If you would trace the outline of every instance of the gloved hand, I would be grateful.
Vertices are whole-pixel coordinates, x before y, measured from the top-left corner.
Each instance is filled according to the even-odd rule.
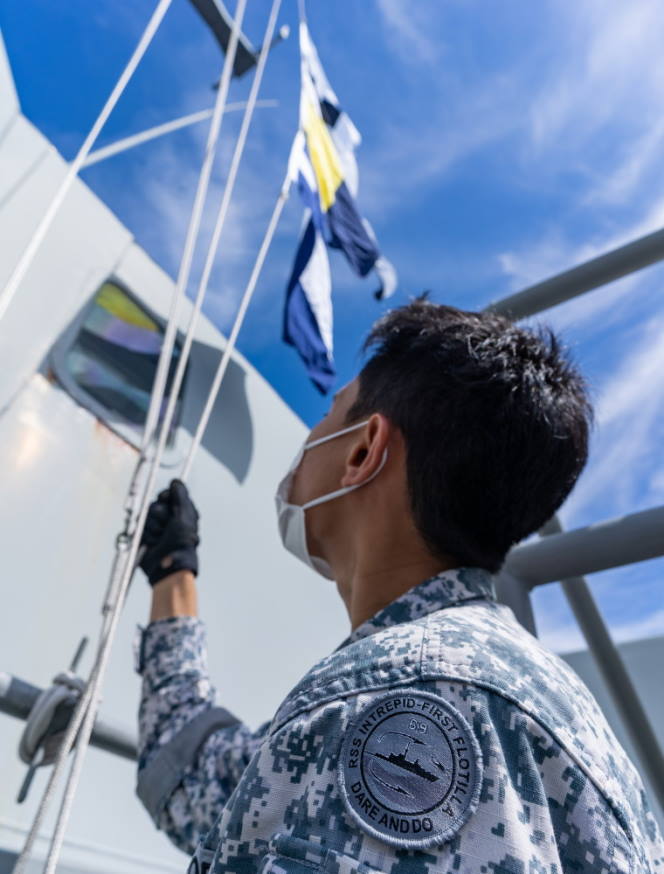
[[[161,492],[156,500],[150,505],[141,542],[145,549],[140,565],[152,586],[165,577],[177,571],[188,570],[198,575],[198,560],[196,548],[200,541],[198,534],[198,525],[199,515],[185,485],[179,479],[173,479],[169,488]]]

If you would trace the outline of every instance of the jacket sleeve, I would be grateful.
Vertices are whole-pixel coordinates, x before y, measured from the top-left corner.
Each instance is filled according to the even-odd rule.
[[[210,829],[233,791],[267,730],[267,724],[255,733],[225,709],[215,706],[215,691],[208,674],[204,624],[200,620],[190,617],[179,617],[151,623],[141,634],[138,670],[143,678],[139,717],[139,751],[137,793],[158,828],[164,831],[176,846],[186,852],[192,852],[200,836]]]

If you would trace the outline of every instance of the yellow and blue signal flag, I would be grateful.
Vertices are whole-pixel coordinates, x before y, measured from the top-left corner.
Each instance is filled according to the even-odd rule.
[[[295,158],[297,183],[305,208],[304,226],[287,289],[283,336],[285,341],[297,349],[314,384],[325,395],[335,380],[332,340],[331,276],[326,247],[342,250],[355,274],[362,277],[374,270],[380,282],[375,295],[379,300],[389,297],[397,287],[396,273],[390,262],[381,255],[371,225],[360,216],[355,200],[358,186],[358,171],[354,151],[362,139],[348,115],[342,110],[325,74],[305,23],[300,23],[301,72],[300,127],[303,134]]]

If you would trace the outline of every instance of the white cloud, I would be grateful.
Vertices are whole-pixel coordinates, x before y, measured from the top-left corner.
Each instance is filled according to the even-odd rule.
[[[664,196],[656,192],[654,199],[649,206],[645,202],[642,217],[635,222],[630,222],[617,231],[608,234],[596,235],[595,241],[587,241],[579,245],[568,241],[559,227],[553,229],[535,243],[529,242],[520,253],[509,252],[498,255],[499,263],[504,272],[510,276],[510,284],[514,289],[531,284],[596,257],[635,240],[664,226]]]
[[[664,608],[653,612],[637,620],[610,627],[610,632],[613,639],[617,644],[657,636],[664,634]],[[567,653],[588,648],[581,631],[576,624],[566,624],[560,626],[542,627],[539,636],[545,646],[559,653]]]
[[[503,273],[508,276],[511,290],[516,291],[541,281],[617,248],[664,227],[664,197],[658,192],[649,207],[644,203],[643,216],[636,221],[625,224],[620,230],[607,234],[595,235],[595,239],[578,244],[569,241],[559,227],[555,227],[536,241],[524,245],[520,251],[510,251],[499,254],[496,259]],[[635,292],[635,286],[644,284],[642,273],[636,273],[572,299],[552,310],[546,312],[546,321],[559,331],[565,331],[572,327],[577,328],[585,324],[590,325],[600,317],[619,323],[631,306],[630,298]]]
[[[487,77],[480,86],[462,85],[449,85],[444,93],[437,92],[425,109],[416,112],[408,101],[395,111],[393,120],[381,119],[382,131],[379,144],[372,149],[364,148],[360,157],[360,203],[368,214],[381,214],[390,209],[402,209],[404,205],[416,202],[422,192],[428,192],[439,185],[441,178],[460,162],[485,147],[514,133],[522,123],[522,118],[509,110],[518,98],[518,83],[515,77],[500,75]]]
[[[656,504],[662,499],[664,426],[664,301],[661,294],[661,278],[652,283],[645,274],[638,273],[564,303],[530,321],[543,321],[564,334],[573,331],[578,343],[592,344],[597,341],[597,331],[614,332],[615,339],[606,368],[594,387],[597,426],[593,435],[589,462],[561,513],[568,525],[584,524],[595,519],[608,518]],[[577,246],[568,244],[557,229],[520,253],[508,252],[499,257],[500,266],[511,278],[513,287],[524,287],[635,239],[664,225],[664,198],[657,196],[641,219],[606,237]],[[633,311],[649,314],[634,325]]]
[[[369,213],[385,215],[386,211],[417,201],[422,192],[429,192],[453,166],[480,150],[521,130],[525,124],[523,106],[532,87],[529,75],[530,53],[526,51],[505,68],[484,68],[482,61],[472,58],[473,46],[463,42],[455,32],[449,5],[443,6],[436,0],[413,3],[408,0],[376,0],[379,21],[389,50],[399,63],[391,66],[389,86],[377,81],[375,87],[396,89],[389,113],[383,112],[379,120],[380,138],[374,141],[365,141],[360,158],[361,204]],[[465,68],[462,73],[456,53],[462,54]]]
[[[660,33],[664,32],[664,6],[648,0],[593,0],[544,4],[539,27],[532,31],[531,40],[503,66],[493,66],[473,56],[473,47],[464,43],[463,35],[448,46],[451,7],[427,2],[414,4],[401,0],[375,0],[388,46],[402,65],[401,97],[388,121],[381,119],[382,135],[378,145],[365,151],[362,168],[362,198],[376,211],[402,203],[404,196],[414,198],[471,153],[512,136],[514,147],[503,166],[517,184],[533,188],[560,187],[560,178],[573,171],[589,184],[574,194],[574,206],[586,203],[622,205],[634,190],[661,176],[664,160],[660,156],[664,135],[661,108],[664,103],[664,66],[661,61]],[[463,77],[458,73],[461,57],[466,68]],[[416,82],[408,76],[417,69]],[[385,179],[399,181],[386,186]]]
[[[636,137],[625,145],[626,158],[615,166],[610,174],[603,174],[596,185],[585,198],[585,203],[620,205],[639,187],[647,173],[661,158],[664,141],[664,118],[659,118],[641,135]]]
[[[597,419],[600,427],[604,429],[647,405],[663,401],[664,377],[664,317],[659,313],[644,325],[631,354],[623,360],[619,369],[604,385],[597,410]]]
[[[664,6],[649,0],[585,0],[584,3],[556,3],[560,32],[558,36],[560,49],[546,76],[544,84],[531,110],[531,134],[534,142],[541,146],[555,144],[566,149],[577,148],[604,127],[619,118],[623,125],[633,123],[641,114],[664,96],[664,80],[661,63],[661,34],[664,28]]]
[[[423,64],[432,65],[438,61],[442,47],[440,41],[435,35],[435,26],[436,20],[435,9],[422,2],[416,4],[407,0],[377,0],[377,5],[390,46],[401,60],[407,64],[421,68]]]
[[[605,517],[618,515],[650,504],[650,492],[659,493],[658,485],[664,478],[664,454],[660,451],[664,441],[664,313],[659,313],[639,327],[638,333],[630,339],[630,349],[604,383],[596,406],[597,428],[589,464],[564,508],[565,518],[582,520],[593,506]]]
[[[654,471],[648,484],[648,494],[650,502],[653,506],[664,503],[664,464],[659,469]],[[662,435],[662,443],[664,443],[664,435]]]

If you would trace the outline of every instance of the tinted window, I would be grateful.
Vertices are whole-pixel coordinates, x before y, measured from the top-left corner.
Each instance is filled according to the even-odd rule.
[[[139,439],[145,421],[164,333],[163,328],[130,293],[110,280],[101,286],[79,324],[77,330],[62,359],[68,387],[77,389],[74,393],[84,404],[89,400],[91,409],[112,423],[130,425]],[[177,340],[166,387],[166,398],[162,407],[163,415],[181,348]],[[181,401],[181,391],[169,439],[171,444],[179,419]]]

